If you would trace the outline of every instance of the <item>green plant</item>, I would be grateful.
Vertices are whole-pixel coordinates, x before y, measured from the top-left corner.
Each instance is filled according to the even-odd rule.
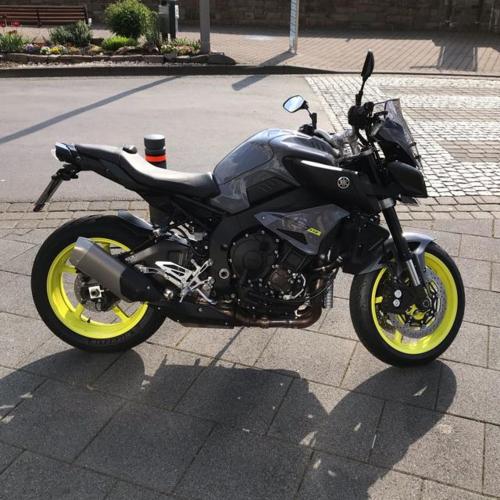
[[[153,11],[150,11],[144,30],[144,34],[147,44],[154,47],[161,48],[163,40],[162,34],[160,29],[159,18],[157,13]]]
[[[179,55],[193,55],[198,54],[201,48],[200,40],[193,40],[185,38],[177,38],[161,46],[161,53],[164,54],[175,52]]]
[[[84,47],[88,46],[91,42],[92,38],[92,31],[90,27],[83,21],[78,21],[78,22],[69,26],[68,28],[73,38],[73,41],[69,43],[73,43],[76,47]]]
[[[114,33],[121,36],[135,38],[139,38],[144,32],[148,23],[150,15],[150,11],[143,3],[138,0],[120,0],[109,5],[105,11],[105,19],[106,23]]]
[[[109,51],[115,51],[121,47],[130,46],[137,46],[137,40],[133,38],[129,38],[122,36],[115,35],[104,40],[101,45],[104,50]]]
[[[54,44],[61,44],[68,43],[69,39],[71,38],[71,34],[69,33],[68,28],[67,26],[58,26],[50,31],[49,35],[50,37],[50,41]]]
[[[24,52],[25,45],[29,41],[15,31],[10,31],[0,36],[0,52],[12,53],[13,52]]]
[[[92,32],[89,26],[84,21],[78,21],[77,23],[65,26],[59,26],[50,31],[50,39],[53,44],[59,44],[63,45],[68,44],[74,45],[78,47],[85,47],[90,44],[92,37]]]
[[[79,48],[75,47],[68,47],[67,52],[70,55],[79,55],[81,54],[81,50]]]

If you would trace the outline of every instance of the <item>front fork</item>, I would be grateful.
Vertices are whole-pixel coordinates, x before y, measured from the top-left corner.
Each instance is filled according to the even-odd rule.
[[[382,211],[388,227],[393,239],[397,254],[396,259],[401,265],[401,267],[407,270],[413,286],[417,305],[424,309],[430,308],[431,303],[425,285],[425,278],[424,276],[425,268],[423,269],[419,260],[415,254],[410,249],[408,243],[403,235],[403,231],[396,212],[394,199],[383,199],[380,203],[383,209]]]

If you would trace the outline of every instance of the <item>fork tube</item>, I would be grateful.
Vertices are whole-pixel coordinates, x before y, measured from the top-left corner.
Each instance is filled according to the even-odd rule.
[[[397,252],[397,256],[401,263],[407,268],[414,286],[420,286],[422,282],[417,269],[407,242],[404,237],[402,229],[395,208],[394,201],[391,200],[393,204],[386,203],[383,212],[388,227],[393,239]],[[383,207],[386,200],[382,200],[381,204]]]

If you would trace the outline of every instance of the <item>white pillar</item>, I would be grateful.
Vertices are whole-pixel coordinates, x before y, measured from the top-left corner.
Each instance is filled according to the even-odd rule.
[[[298,40],[299,20],[299,14],[300,0],[291,0],[290,17],[290,32],[289,47],[289,51],[295,54],[297,53]]]

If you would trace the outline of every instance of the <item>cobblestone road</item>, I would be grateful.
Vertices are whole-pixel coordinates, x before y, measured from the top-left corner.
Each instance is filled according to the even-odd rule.
[[[431,196],[500,195],[500,80],[469,78],[416,77],[398,76],[374,76],[368,81],[365,91],[365,99],[377,102],[400,97],[405,116],[416,139],[424,164],[424,169]],[[360,78],[356,76],[314,76],[308,78],[308,83],[321,98],[336,131],[347,126],[346,113],[360,85]]]

